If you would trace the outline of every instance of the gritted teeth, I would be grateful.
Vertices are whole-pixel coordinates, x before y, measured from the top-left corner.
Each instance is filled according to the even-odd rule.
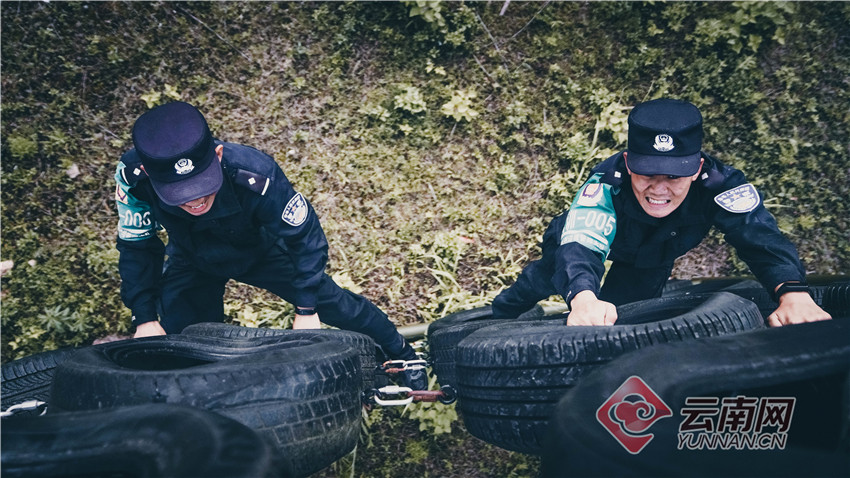
[[[656,205],[662,205],[667,204],[671,202],[671,200],[660,200],[648,197],[646,197],[647,201],[651,204]]]

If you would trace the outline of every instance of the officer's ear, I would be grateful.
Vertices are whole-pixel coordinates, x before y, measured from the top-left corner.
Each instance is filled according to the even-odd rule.
[[[217,145],[215,149],[215,153],[221,163],[223,156],[223,145]]]
[[[691,180],[692,182],[696,180],[700,175],[702,171],[702,168],[705,162],[705,158],[701,157],[700,166],[696,174],[694,174],[691,178]]]
[[[632,175],[632,173],[628,166],[627,156],[627,152],[625,150],[623,153],[623,157],[627,171],[628,175]]]

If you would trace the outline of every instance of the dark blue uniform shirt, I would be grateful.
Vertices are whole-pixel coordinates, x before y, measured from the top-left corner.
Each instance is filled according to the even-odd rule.
[[[569,302],[579,291],[590,290],[598,294],[600,299],[619,304],[660,296],[663,287],[670,275],[675,260],[699,244],[712,227],[717,227],[762,284],[770,292],[783,281],[804,281],[805,274],[795,248],[781,233],[773,216],[765,209],[759,193],[748,183],[743,173],[703,153],[706,163],[680,207],[667,217],[655,219],[644,212],[632,191],[622,153],[618,153],[596,166],[593,171],[600,184],[609,187],[609,210],[613,209],[615,232],[607,250],[603,241],[591,239],[583,243],[568,233],[568,212],[555,218],[544,235],[542,267],[529,268],[524,273],[549,275],[555,290]],[[600,290],[606,258],[613,262]],[[583,189],[576,198],[571,209],[575,208]],[[606,221],[596,221],[598,225],[605,225]]]
[[[222,163],[225,178],[210,210],[197,218],[176,207],[168,206],[161,202],[141,170],[139,156],[132,149],[122,156],[116,174],[116,197],[119,213],[117,248],[120,252],[119,269],[122,280],[121,293],[123,302],[132,310],[135,324],[156,320],[156,302],[166,248],[155,232],[162,227],[168,232],[167,255],[190,263],[198,269],[218,277],[238,276],[262,259],[275,244],[288,252],[296,272],[291,281],[296,290],[296,307],[316,307],[316,292],[327,263],[328,244],[315,212],[307,200],[295,190],[272,157],[251,147],[216,141],[224,147]]]

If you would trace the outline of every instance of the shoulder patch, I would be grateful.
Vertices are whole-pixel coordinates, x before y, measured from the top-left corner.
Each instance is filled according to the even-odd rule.
[[[715,196],[714,201],[722,208],[727,211],[734,213],[746,213],[751,211],[760,205],[760,197],[755,187],[748,183],[726,191]]]
[[[306,221],[309,210],[307,203],[301,193],[296,193],[288,202],[284,208],[281,218],[284,222],[292,226],[300,226]]]

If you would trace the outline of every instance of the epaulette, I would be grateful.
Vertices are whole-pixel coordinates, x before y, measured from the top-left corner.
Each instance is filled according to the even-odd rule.
[[[122,156],[121,160],[125,166],[121,171],[122,178],[127,185],[135,186],[139,181],[148,177],[147,173],[142,168],[141,161],[135,151],[136,150],[130,150]]]
[[[147,173],[138,166],[126,166],[122,169],[121,173],[124,180],[128,185],[133,185],[137,184],[141,180],[147,178]]]
[[[726,179],[725,175],[718,169],[716,161],[707,154],[703,153],[703,157],[705,158],[705,163],[699,176],[700,184],[704,187],[712,191],[721,189]]]
[[[270,184],[270,178],[254,172],[246,170],[234,168],[228,168],[235,184],[248,189],[262,196],[266,193]]]
[[[600,182],[606,184],[616,187],[620,187],[624,179],[626,168],[622,157],[622,153],[617,153],[594,167],[592,170],[593,173],[601,173]]]
[[[605,172],[599,182],[611,185],[615,187],[621,186],[623,179],[623,173],[620,171],[615,169]]]

